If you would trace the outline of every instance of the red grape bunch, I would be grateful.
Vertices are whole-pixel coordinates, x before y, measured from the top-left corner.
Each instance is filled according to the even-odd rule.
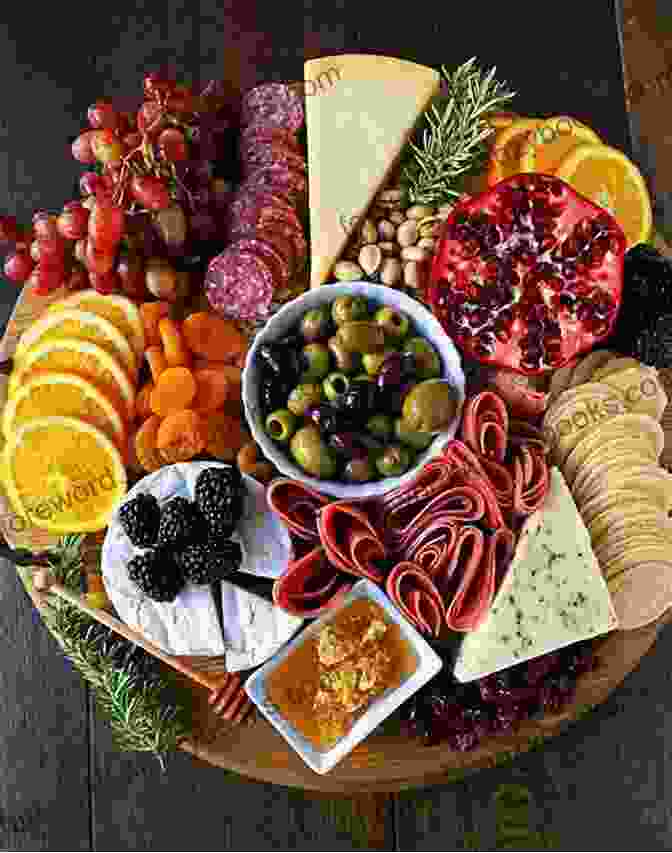
[[[224,240],[224,214],[231,184],[214,174],[223,160],[226,166],[228,137],[232,127],[225,99],[218,95],[212,83],[201,95],[165,74],[149,73],[143,79],[144,102],[135,113],[117,109],[110,100],[100,99],[87,110],[88,127],[73,141],[71,148],[74,158],[88,168],[78,179],[82,198],[67,202],[57,215],[38,210],[29,227],[20,226],[13,216],[0,216],[0,249],[8,250],[3,272],[10,281],[30,284],[37,295],[46,295],[62,286],[71,291],[91,287],[102,293],[121,292],[138,302],[154,296],[174,302],[186,289],[189,275],[176,269],[175,260],[187,254],[198,254],[203,242]]]

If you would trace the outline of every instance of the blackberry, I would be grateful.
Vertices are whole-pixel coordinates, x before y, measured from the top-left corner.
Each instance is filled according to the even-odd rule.
[[[240,546],[236,543],[228,541],[218,543],[218,551],[211,550],[209,545],[198,544],[190,546],[177,555],[176,559],[183,573],[185,580],[198,585],[209,584],[223,579],[239,567],[242,556]]]
[[[155,601],[164,602],[172,602],[183,587],[184,581],[180,570],[170,552],[163,549],[153,549],[131,559],[127,565],[127,569],[129,577],[145,595]]]
[[[244,488],[240,472],[234,466],[226,468],[208,468],[201,472],[196,480],[195,495],[196,504],[206,522],[210,535],[216,538],[228,538],[235,528],[242,515],[243,510]]]
[[[156,542],[159,528],[160,516],[160,508],[157,500],[152,494],[142,493],[122,505],[118,513],[119,520],[124,531],[133,545],[143,548],[153,546]]]
[[[204,523],[197,507],[190,501],[182,497],[177,497],[170,500],[161,511],[157,542],[158,546],[180,549],[202,538],[204,533]]]

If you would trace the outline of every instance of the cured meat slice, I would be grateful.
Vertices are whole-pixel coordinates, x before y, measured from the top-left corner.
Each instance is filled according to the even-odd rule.
[[[483,391],[467,401],[464,407],[461,431],[462,441],[475,452],[486,459],[490,459],[500,463],[504,462],[507,444],[508,424],[508,413],[505,404],[499,395],[491,391]]]
[[[252,238],[242,238],[230,245],[229,249],[233,251],[243,251],[258,255],[266,262],[272,270],[274,282],[277,288],[284,286],[290,278],[291,270],[286,258],[269,242],[259,237]]]
[[[456,544],[456,553],[454,575],[457,587],[450,603],[446,608],[446,625],[454,632],[468,632],[476,629],[490,611],[495,593],[510,563],[514,548],[514,536],[508,528],[500,528],[492,533],[481,545],[480,558],[476,558],[477,551],[476,540],[473,541],[474,550],[462,550]]]
[[[349,574],[367,578],[375,583],[381,583],[385,575],[375,562],[386,559],[386,550],[381,538],[365,511],[346,501],[340,501],[329,504],[320,511],[318,522],[320,540],[332,565]]]
[[[402,555],[404,560],[414,563],[432,577],[442,575],[449,563],[457,537],[459,528],[452,516],[446,514],[438,513],[425,527],[415,530],[404,548]]]
[[[548,451],[548,443],[543,430],[529,423],[530,422],[512,419],[509,424],[509,446],[513,445],[518,446],[522,444],[528,444],[537,446],[546,452]]]
[[[289,563],[284,573],[273,584],[273,600],[276,605],[295,615],[312,617],[328,610],[339,604],[352,586],[329,562],[322,547],[318,546],[299,559]]]
[[[254,233],[261,220],[263,214],[272,211],[282,211],[294,214],[293,209],[288,201],[280,194],[247,188],[238,190],[230,206],[228,213],[228,229],[230,234],[236,236],[248,236]]]
[[[483,560],[483,555],[485,547],[484,534],[480,529],[474,526],[469,525],[459,528],[450,558],[441,576],[435,579],[437,586],[446,602],[451,602],[456,592],[460,588],[466,577],[472,577],[478,570]]]
[[[271,508],[279,517],[287,527],[291,534],[303,540],[310,541],[319,541],[318,518],[320,510],[329,503],[329,499],[320,493],[297,481],[286,478],[280,478],[273,481],[269,486],[266,493],[267,502]]]
[[[412,482],[404,484],[384,495],[381,500],[382,526],[388,533],[391,521],[396,529],[402,526],[401,519],[413,516],[428,501],[448,487],[452,481],[454,470],[454,466],[451,460],[440,457],[423,467],[417,476]]]
[[[278,128],[296,131],[303,125],[305,117],[302,96],[286,84],[278,83],[265,83],[251,89],[243,96],[241,108],[241,123],[246,125],[251,123],[268,128]]]
[[[385,588],[390,599],[405,617],[421,632],[435,637],[439,636],[445,617],[445,608],[441,595],[430,577],[417,565],[408,561],[402,561],[393,568],[387,578]]]
[[[290,240],[293,247],[297,268],[305,264],[308,254],[308,246],[302,226],[294,214],[293,219],[284,212],[269,213],[264,215],[256,228],[256,232],[261,236],[269,240],[272,235],[279,235],[286,239]]]
[[[458,482],[463,478],[464,486],[476,491],[480,494],[483,502],[483,512],[482,521],[485,526],[492,530],[504,526],[504,520],[498,497],[489,477],[482,477],[476,474],[471,476],[460,474]],[[512,485],[511,490],[507,496],[511,502]]]
[[[520,447],[513,461],[513,489],[512,512],[518,516],[526,516],[537,510],[543,505],[550,487],[550,474],[543,450],[536,446],[524,446]]]
[[[260,256],[246,252],[235,252],[228,249],[211,261],[205,277],[205,288],[207,297],[213,309],[225,316],[235,319],[251,321],[265,320],[269,315],[274,289],[273,275],[267,263]]]
[[[242,186],[246,188],[251,187],[271,191],[278,190],[287,196],[292,202],[302,204],[305,200],[308,186],[306,173],[282,163],[273,163],[258,168],[249,174]]]
[[[258,143],[241,150],[242,171],[245,176],[249,176],[258,169],[275,164],[280,164],[300,172],[306,172],[306,163],[304,158],[292,148],[280,142]]]
[[[273,128],[254,122],[241,128],[239,142],[239,150],[242,152],[251,148],[273,144],[281,144],[299,155],[303,156],[303,150],[297,138],[296,133],[285,128]]]
[[[404,548],[409,540],[418,529],[423,529],[431,523],[436,514],[440,512],[445,519],[451,518],[455,523],[476,522],[483,518],[486,508],[486,503],[481,489],[470,485],[458,485],[442,491],[437,495],[415,514],[402,529],[386,531],[393,537],[397,539],[400,548]],[[388,524],[392,524],[401,515],[399,513],[388,520]]]

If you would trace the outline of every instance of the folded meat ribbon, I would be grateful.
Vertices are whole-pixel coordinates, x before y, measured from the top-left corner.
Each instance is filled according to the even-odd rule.
[[[297,560],[290,561],[284,573],[273,584],[273,601],[281,608],[295,615],[313,617],[332,608],[338,604],[352,587],[352,583],[347,581],[339,571],[328,560],[325,551],[321,546],[317,546]]]
[[[385,587],[387,594],[404,616],[420,631],[435,637],[439,637],[445,618],[445,607],[442,597],[430,577],[418,566],[412,562],[402,561],[393,568],[387,577]]]
[[[329,503],[329,498],[297,481],[286,478],[280,478],[273,481],[269,486],[266,493],[267,502],[271,508],[284,523],[292,535],[302,540],[319,541],[318,520],[319,511]]]
[[[385,559],[387,554],[386,549],[381,537],[363,508],[358,507],[347,501],[340,501],[329,504],[320,511],[318,525],[320,540],[329,560],[335,567],[348,574],[367,578],[375,583],[382,583],[385,574],[376,563]]]

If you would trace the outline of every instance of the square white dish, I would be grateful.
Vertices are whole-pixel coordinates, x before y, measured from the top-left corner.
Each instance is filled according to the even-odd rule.
[[[340,606],[316,620],[247,679],[244,687],[249,697],[263,715],[295,750],[312,770],[319,774],[326,774],[361,742],[385,719],[442,669],[443,662],[422,637],[404,618],[379,587],[364,578],[355,585]],[[267,698],[266,679],[287,657],[292,651],[317,634],[325,624],[329,623],[346,607],[354,601],[362,598],[369,599],[380,606],[385,612],[389,620],[399,625],[402,636],[409,644],[416,657],[417,663],[415,671],[396,688],[391,688],[374,700],[354,724],[348,733],[328,751],[319,751],[291,724]]]

